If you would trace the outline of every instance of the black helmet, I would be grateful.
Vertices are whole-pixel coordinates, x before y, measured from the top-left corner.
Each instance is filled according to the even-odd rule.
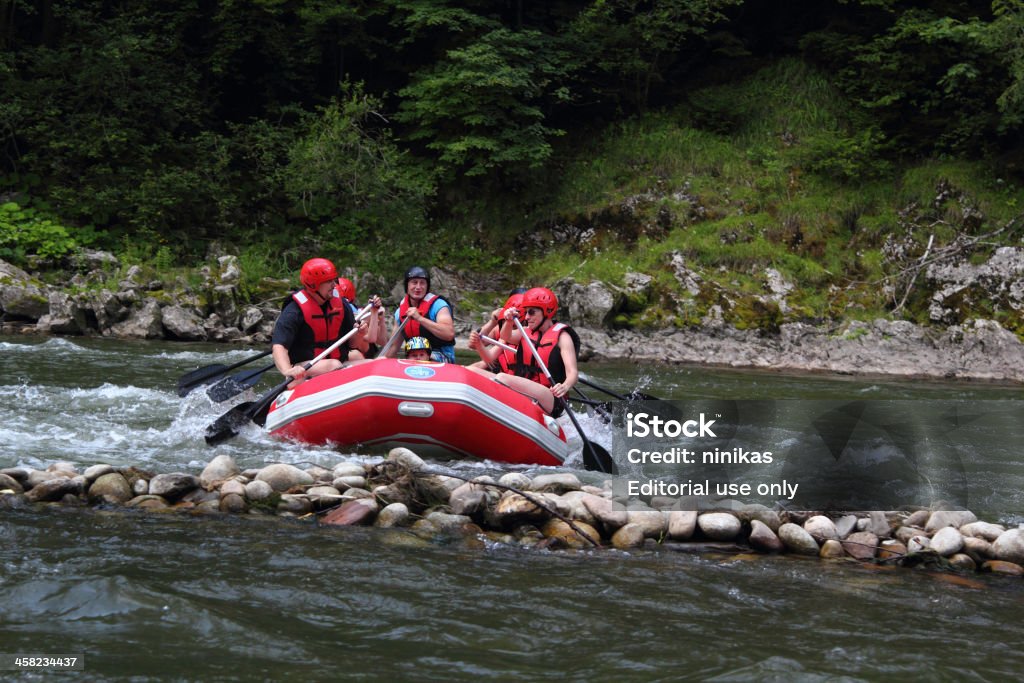
[[[429,272],[420,266],[413,266],[406,272],[404,280],[404,287],[407,292],[409,280],[416,278],[422,278],[426,280],[427,284],[427,291],[430,291],[430,277]]]

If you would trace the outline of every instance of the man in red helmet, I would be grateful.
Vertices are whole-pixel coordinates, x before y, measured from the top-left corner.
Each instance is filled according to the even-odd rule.
[[[419,336],[426,338],[430,342],[432,350],[431,359],[440,362],[455,363],[454,346],[455,332],[451,305],[443,298],[430,291],[430,277],[428,272],[420,266],[414,266],[405,273],[405,286],[406,294],[395,314],[396,325],[408,316],[409,320],[403,330],[403,338],[407,340]],[[389,357],[397,357],[397,346],[389,352]]]
[[[351,351],[349,346],[343,345],[308,370],[304,369],[301,364],[312,359],[353,328],[355,321],[353,313],[336,291],[337,272],[333,262],[322,258],[312,258],[303,265],[299,276],[304,289],[294,292],[276,322],[272,337],[272,358],[282,376],[294,378],[289,388],[296,386],[306,377],[315,376],[337,369],[349,358],[362,358],[358,351]]]
[[[506,309],[503,314],[508,326],[514,326],[512,319],[523,311],[524,327],[545,366],[551,373],[554,383],[549,382],[543,372],[540,363],[532,354],[526,342],[519,344],[515,356],[515,362],[502,373],[495,376],[496,381],[534,398],[546,412],[556,417],[563,412],[564,402],[555,399],[564,399],[578,380],[577,356],[580,346],[579,336],[571,327],[555,321],[559,302],[552,291],[546,288],[532,288],[522,295],[521,308],[511,307]]]

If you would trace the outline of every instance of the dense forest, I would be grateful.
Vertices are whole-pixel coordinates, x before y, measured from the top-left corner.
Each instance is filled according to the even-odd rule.
[[[15,262],[59,258],[83,246],[103,248],[162,269],[201,264],[218,250],[238,253],[250,277],[287,274],[313,253],[391,276],[411,260],[488,272],[511,262],[536,282],[569,274],[614,279],[631,267],[652,271],[674,249],[706,269],[728,269],[734,287],[749,263],[769,264],[817,290],[860,283],[865,296],[876,289],[894,233],[905,230],[904,260],[921,254],[929,237],[948,244],[964,234],[997,234],[996,244],[1018,240],[1024,151],[1024,1],[925,2],[904,0],[351,0],[157,0],[73,2],[0,0],[0,258]],[[804,303],[809,315],[850,307],[851,295]],[[564,253],[585,248],[606,258],[567,260]],[[946,206],[932,201],[946,191]]]

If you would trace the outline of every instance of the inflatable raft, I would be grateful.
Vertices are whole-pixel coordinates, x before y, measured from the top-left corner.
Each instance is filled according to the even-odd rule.
[[[386,448],[405,445],[421,453],[438,457],[476,457],[517,464],[562,465],[569,452],[561,425],[527,397],[459,365],[397,359],[381,359],[348,367],[307,380],[294,390],[282,393],[274,402],[267,415],[266,428],[274,436],[311,444],[330,444],[347,448]]]

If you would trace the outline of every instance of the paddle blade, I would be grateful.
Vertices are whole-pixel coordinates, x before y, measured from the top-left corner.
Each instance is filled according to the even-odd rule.
[[[244,402],[235,406],[207,427],[205,434],[205,441],[210,446],[214,446],[236,436],[243,425],[250,421],[250,411],[254,402]]]
[[[592,471],[597,471],[608,474],[616,475],[618,471],[612,458],[608,451],[601,446],[590,441],[586,440],[584,444],[583,453],[583,457],[584,469]]]
[[[185,397],[196,388],[215,380],[230,368],[222,364],[216,364],[194,370],[186,374],[179,380],[177,389],[179,397]]]
[[[273,364],[256,370],[244,371],[226,378],[210,387],[207,391],[207,395],[215,402],[223,402],[256,385],[266,371],[274,367]]]

